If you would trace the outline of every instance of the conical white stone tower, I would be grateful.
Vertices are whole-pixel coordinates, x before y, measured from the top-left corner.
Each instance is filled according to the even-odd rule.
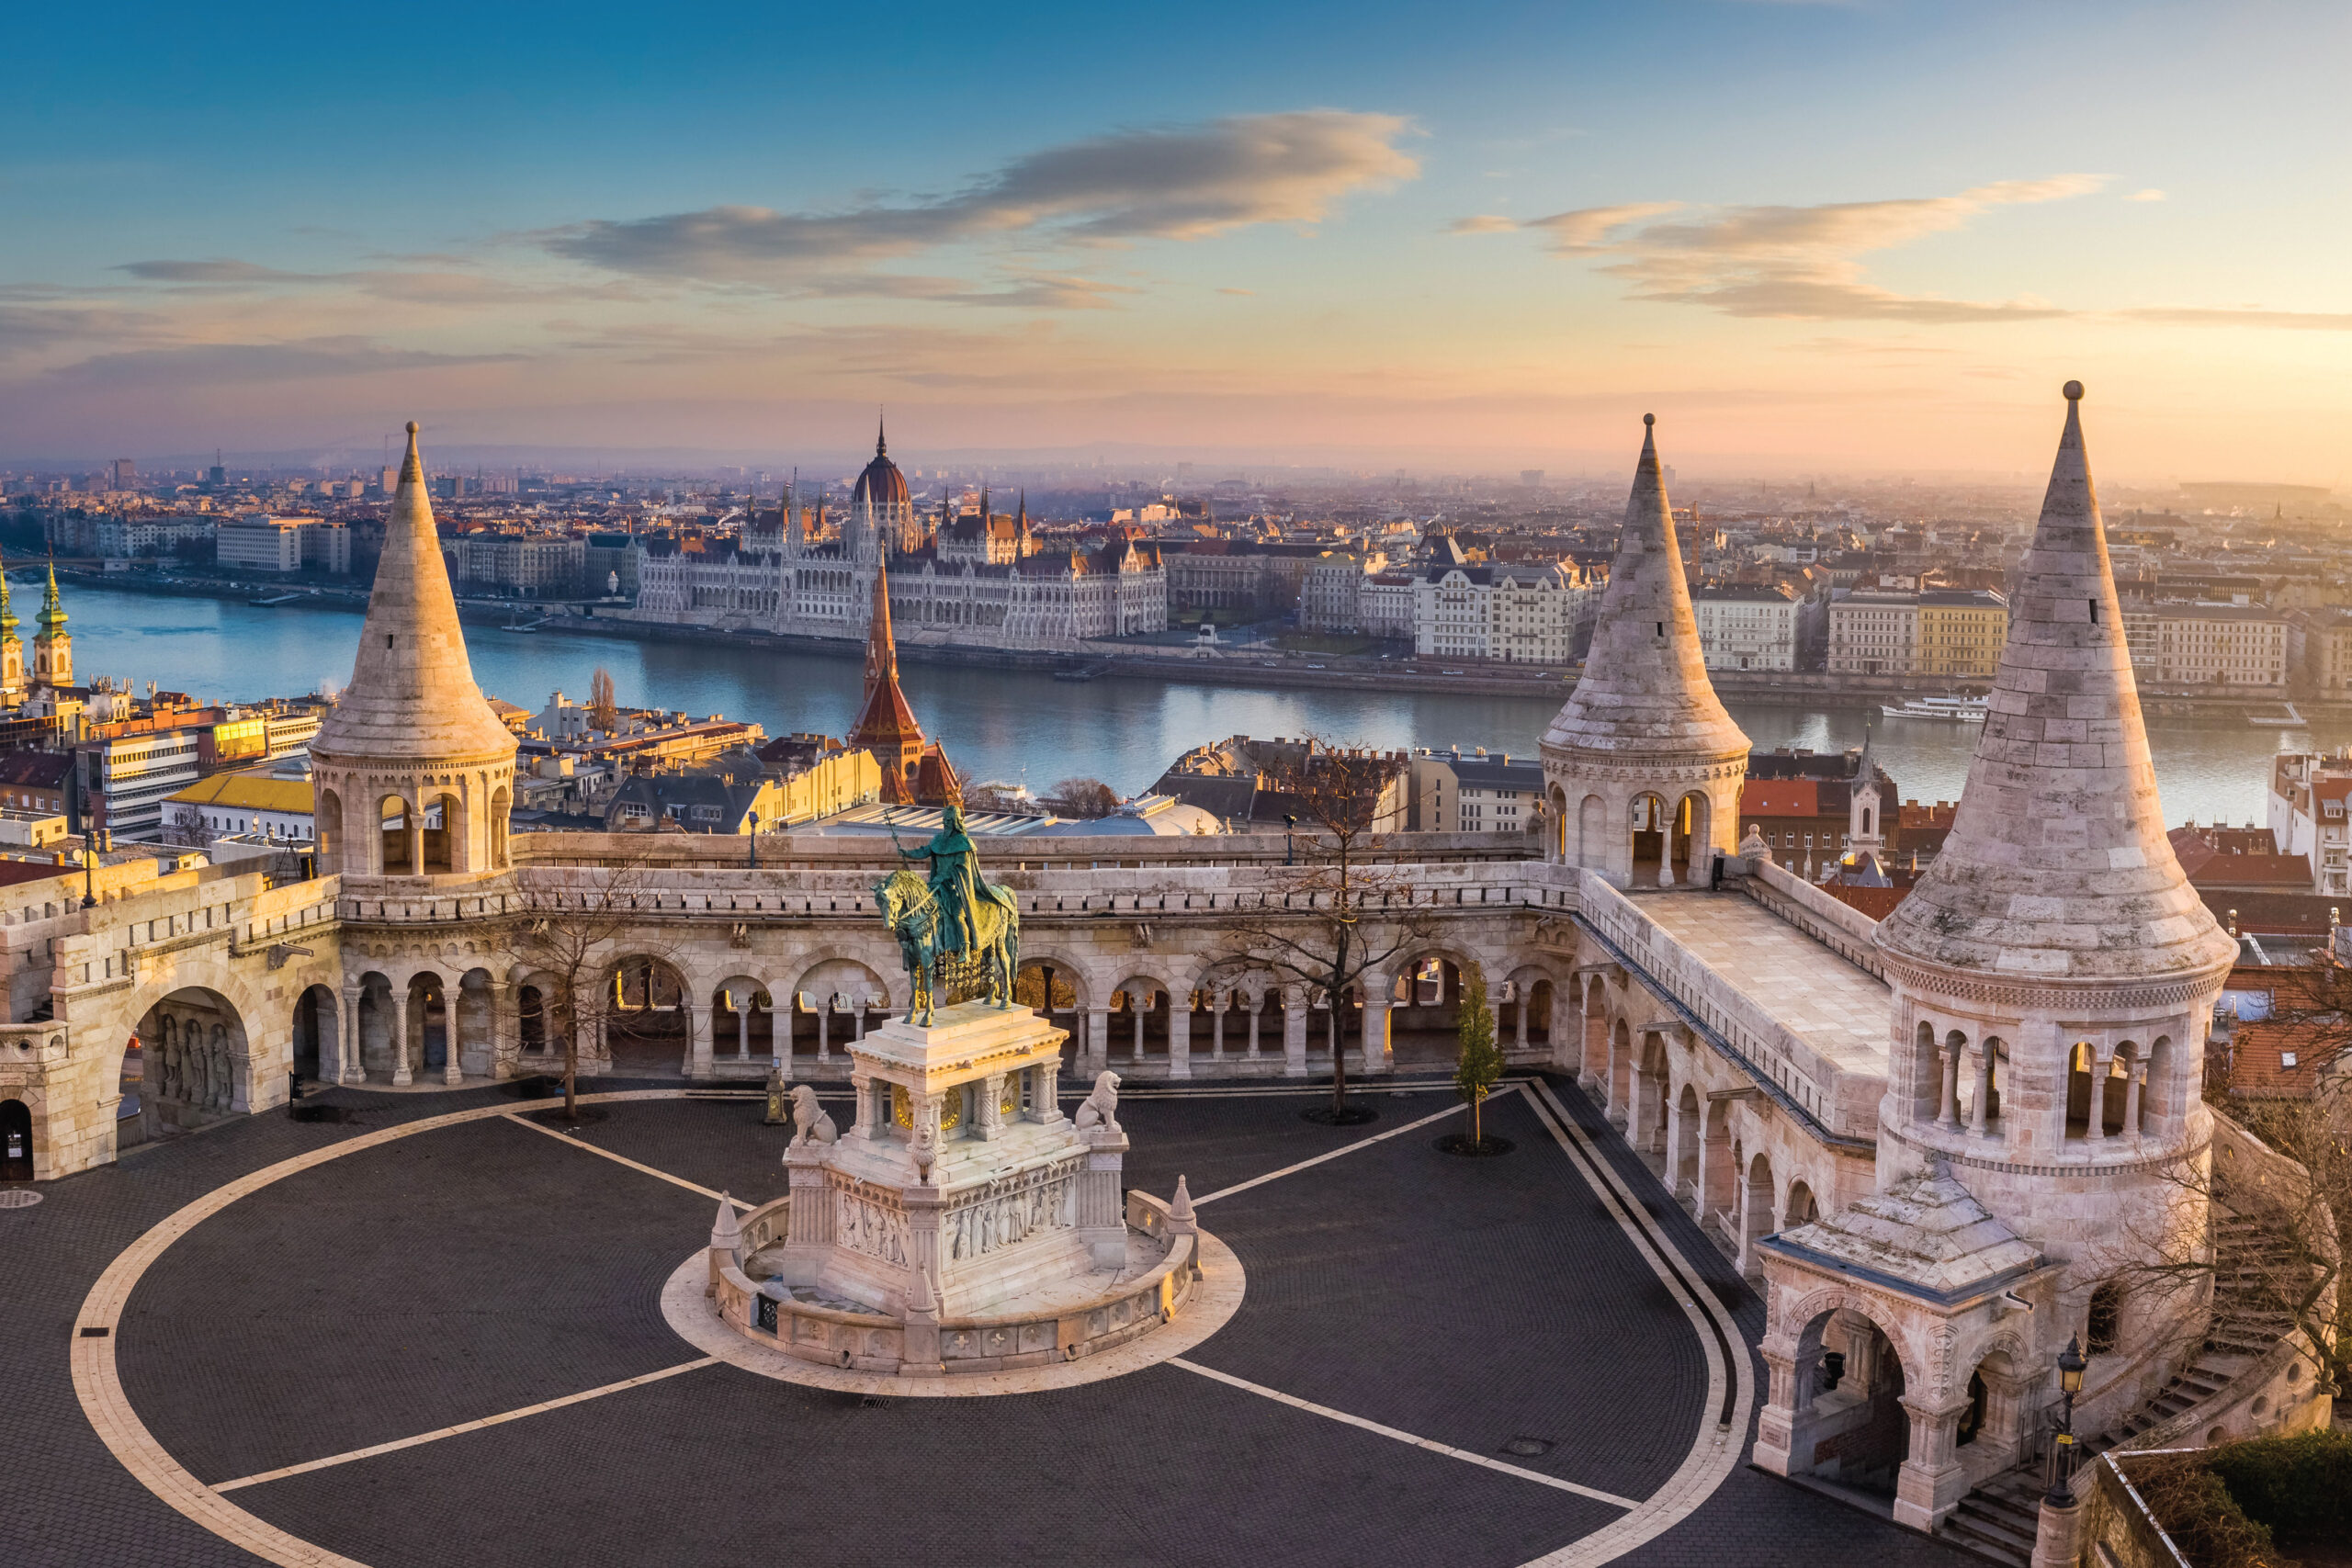
[[[505,868],[516,740],[486,703],[473,678],[429,502],[413,423],[352,676],[311,746],[322,869],[356,878],[413,877],[438,883],[494,874]]]
[[[1878,1179],[1884,1190],[1936,1160],[2013,1231],[2068,1267],[2060,1285],[2060,1324],[2037,1337],[2052,1351],[2083,1325],[2091,1282],[2118,1249],[2143,1246],[2168,1224],[2203,1225],[2167,1165],[2205,1159],[2211,1121],[2199,1095],[2210,1015],[2236,953],[2178,867],[2167,840],[2081,428],[2079,383],[2068,382],[2066,421],[2039,523],[2025,561],[1984,726],[1949,839],[1928,873],[1876,932],[1894,1005],[1888,1091],[1882,1103]],[[2146,1346],[2155,1325],[2127,1314],[2123,1343]]]
[[[1618,886],[1673,886],[1679,881],[1705,880],[1713,852],[1732,852],[1738,838],[1737,807],[1751,743],[1722,706],[1708,678],[1654,437],[1654,416],[1645,414],[1645,435],[1622,531],[1583,676],[1542,740],[1553,859],[1600,871]]]

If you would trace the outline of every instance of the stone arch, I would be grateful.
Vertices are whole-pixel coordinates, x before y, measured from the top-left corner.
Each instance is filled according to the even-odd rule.
[[[1713,1226],[1727,1239],[1732,1239],[1729,1227],[1722,1222],[1734,1214],[1736,1207],[1736,1168],[1730,1134],[1733,1101],[1706,1101],[1701,1135],[1699,1211],[1702,1226]]]
[[[451,1084],[460,1080],[461,1066],[456,1033],[455,1000],[447,982],[436,968],[420,968],[408,975],[401,1001],[404,1008],[405,1069],[413,1075],[431,1075]]]
[[[2125,1303],[2123,1287],[2116,1280],[2106,1280],[2096,1286],[2091,1292],[2086,1304],[2083,1344],[2085,1355],[2095,1356],[2113,1353],[2121,1341],[2122,1318]]]
[[[344,847],[343,807],[339,794],[331,787],[317,790],[313,809],[313,839],[322,872],[331,874],[344,869],[340,859]]]
[[[1023,952],[1014,981],[1014,1000],[1020,1005],[1031,1007],[1043,1018],[1068,1032],[1061,1051],[1066,1070],[1083,1051],[1088,996],[1084,971],[1058,954]]]
[[[1583,868],[1605,869],[1610,852],[1611,836],[1608,826],[1608,807],[1603,797],[1597,794],[1587,794],[1578,806],[1577,865]]]
[[[1555,783],[1548,791],[1547,799],[1552,817],[1552,839],[1550,858],[1555,863],[1566,863],[1572,854],[1571,826],[1568,818],[1566,797],[1564,790]]]
[[[2135,1070],[2141,1089],[2137,1125],[2127,1130],[2149,1135],[2170,1135],[2188,1099],[2178,1079],[2179,1056],[2169,1035],[2160,1035],[2148,1045],[2143,1062]]]
[[[1961,1040],[1962,1046],[1957,1120],[1974,1134],[1993,1135],[2002,1132],[2002,1098],[2007,1089],[2007,1047],[1997,1036],[1986,1036],[1970,1044],[1956,1030],[1951,1038]]]
[[[444,786],[431,786],[420,795],[422,820],[420,841],[422,869],[428,874],[443,874],[473,870],[468,850],[466,816],[461,796],[457,790]]]
[[[379,849],[373,867],[387,875],[417,875],[421,861],[421,816],[403,794],[394,793],[380,796],[378,807]]]
[[[1553,1043],[1555,987],[1548,969],[1530,964],[1518,966],[1509,976],[1510,997],[1503,1004],[1498,1043],[1507,1050],[1548,1049]]]
[[[1672,822],[1680,852],[1677,863],[1682,868],[1681,879],[1693,886],[1708,881],[1712,874],[1713,816],[1713,805],[1711,796],[1700,789],[1685,793],[1676,804]]]
[[[150,1136],[162,1124],[187,1129],[250,1110],[254,1102],[253,1065],[244,1018],[236,1002],[219,989],[199,986],[177,986],[164,989],[139,1016],[135,1030],[119,1034],[119,1043],[109,1045],[104,1082],[111,1086],[120,1083],[126,1059],[140,1040],[154,1039],[167,1042],[157,1061],[151,1064],[141,1048],[142,1134]]]
[[[1796,1326],[1789,1387],[1775,1392],[1775,1404],[1786,1398],[1791,1438],[1787,1473],[1817,1474],[1868,1491],[1894,1494],[1901,1467],[1913,1457],[1914,1425],[1902,1402],[1908,1388],[1927,1388],[1920,1367],[1906,1366],[1903,1341],[1881,1320],[1879,1304],[1855,1292],[1833,1290],[1809,1295],[1787,1314]]]
[[[1609,1021],[1605,979],[1594,974],[1583,987],[1581,1081],[1589,1087],[1605,1083],[1609,1064]]]
[[[1672,820],[1665,795],[1645,789],[1634,795],[1628,803],[1625,826],[1630,837],[1631,869],[1628,886],[1673,886],[1674,877],[1670,856]]]
[[[509,839],[512,796],[507,784],[500,784],[491,794],[488,821],[490,867],[494,870],[509,869]]]
[[[30,1181],[36,1178],[35,1129],[30,1107],[23,1099],[12,1097],[0,1100],[0,1181]]]
[[[741,972],[719,981],[710,993],[711,1042],[713,1057],[735,1059],[739,1064],[778,1055],[775,1000],[765,982]],[[785,1049],[789,1049],[789,1016],[786,1020]]]
[[[1489,1007],[1495,1006],[1493,971],[1464,948],[1442,942],[1428,942],[1408,950],[1390,966],[1387,987],[1389,1047],[1396,1062],[1437,1063],[1453,1061],[1458,1054],[1461,998],[1465,971],[1476,965],[1489,979]],[[1498,1032],[1498,1043],[1507,1047],[1510,1043],[1508,1032]]]
[[[450,996],[451,1050],[463,1073],[503,1078],[512,1074],[514,1044],[500,1036],[496,981],[492,970],[478,964],[463,969]],[[453,957],[453,966],[465,959]]]
[[[1628,1104],[1627,1141],[1640,1153],[1658,1157],[1651,1163],[1663,1173],[1668,1148],[1670,1070],[1665,1039],[1658,1031],[1645,1029],[1642,1032],[1632,1091]]]
[[[1684,1082],[1675,1101],[1669,1188],[1675,1197],[1694,1209],[1698,1206],[1702,1104],[1693,1084]]]
[[[1139,972],[1118,983],[1109,993],[1108,1005],[1112,1015],[1108,1045],[1111,1055],[1140,1062],[1155,1056],[1165,1060],[1169,1054],[1177,994],[1166,981]]]
[[[684,1073],[694,1036],[694,991],[678,964],[665,956],[637,951],[619,953],[603,964],[594,1014],[600,1036],[596,1051],[600,1061],[611,1061],[615,1072],[634,1076],[672,1077]]]
[[[1818,1203],[1808,1182],[1801,1179],[1791,1180],[1783,1207],[1782,1230],[1790,1229],[1812,1222],[1819,1217]]]
[[[292,1011],[291,1043],[291,1069],[308,1080],[336,1081],[343,1056],[339,999],[334,989],[323,984],[313,984],[304,987],[296,999]]]
[[[810,954],[784,1004],[788,1007],[793,1054],[830,1062],[838,1044],[862,1038],[867,1026],[888,1015],[890,1001],[888,981],[863,959],[837,949],[828,949]]]
[[[1628,1099],[1632,1085],[1633,1050],[1630,1029],[1622,1014],[1612,1021],[1610,1034],[1610,1056],[1607,1087],[1607,1118],[1622,1129],[1626,1128]]]
[[[1777,1206],[1774,1177],[1769,1156],[1758,1150],[1748,1156],[1741,1195],[1742,1205],[1741,1261],[1743,1272],[1753,1274],[1760,1268],[1755,1245],[1772,1231]]]

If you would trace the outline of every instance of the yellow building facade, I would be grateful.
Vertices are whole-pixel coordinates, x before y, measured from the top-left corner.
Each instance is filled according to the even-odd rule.
[[[1930,591],[1919,594],[1915,673],[1926,677],[1989,681],[1996,673],[2007,634],[2008,608],[2002,594],[1987,591]]]

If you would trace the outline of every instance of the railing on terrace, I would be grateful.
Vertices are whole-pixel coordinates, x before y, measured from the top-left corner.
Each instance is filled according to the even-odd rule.
[[[652,917],[730,918],[750,921],[873,919],[873,886],[888,865],[816,871],[746,865],[640,867],[605,872],[579,864],[540,863],[519,868],[509,885],[447,896],[354,886],[341,903],[345,918],[371,922],[414,923],[521,913],[527,908],[615,906]],[[1026,919],[1161,919],[1329,908],[1329,893],[1299,888],[1295,874],[1281,866],[1234,863],[1035,868],[991,862],[987,875],[1015,891]],[[1408,908],[1451,916],[1521,909],[1564,915],[1575,910],[1577,873],[1538,862],[1465,862],[1417,863],[1408,886],[1374,895],[1372,907],[1402,912]]]
[[[1716,1053],[1741,1068],[1770,1097],[1819,1141],[1854,1153],[1875,1148],[1873,1138],[1837,1128],[1837,1068],[1800,1037],[1772,1020],[1757,1018],[1750,1001],[1738,987],[1641,913],[1634,904],[1596,873],[1583,872],[1577,921],[1649,990],[1665,998],[1685,1025]]]
[[[1212,836],[1092,835],[1046,838],[983,837],[977,840],[991,877],[1005,869],[1165,868],[1174,866],[1323,863],[1337,852],[1325,836],[1304,829],[1288,840],[1280,832]],[[751,863],[752,841],[743,836],[648,833],[546,832],[514,835],[510,841],[516,864],[627,865],[645,869],[724,868]],[[1353,858],[1364,864],[1494,863],[1540,863],[1540,846],[1526,834],[1440,833],[1369,834],[1358,842]],[[887,835],[821,835],[788,832],[758,836],[757,857],[762,868],[808,871],[891,868],[900,863]],[[910,828],[900,837],[910,850],[925,836]]]

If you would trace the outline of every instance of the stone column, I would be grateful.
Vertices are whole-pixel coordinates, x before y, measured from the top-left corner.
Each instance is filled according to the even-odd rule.
[[[787,1285],[815,1285],[833,1243],[835,1213],[827,1166],[832,1145],[797,1142],[788,1147],[783,1158],[791,1199],[781,1267],[782,1277]]]
[[[1948,1044],[1939,1049],[1939,1095],[1938,1125],[1951,1129],[1958,1128],[1957,1089],[1962,1048],[1956,1044]]]
[[[1392,1066],[1390,1032],[1390,1014],[1392,1003],[1384,998],[1368,997],[1363,1008],[1362,1070],[1368,1073],[1388,1070]]]
[[[394,1065],[392,1081],[395,1087],[408,1086],[413,1080],[407,1051],[407,1021],[412,994],[409,987],[403,987],[391,993],[392,1005],[388,1010],[390,1016],[390,1036]]]
[[[1906,1396],[1900,1401],[1910,1421],[1909,1454],[1898,1472],[1894,1516],[1896,1523],[1928,1533],[1951,1512],[1969,1488],[1964,1470],[1954,1458],[1958,1421],[1969,1404],[1964,1396],[1941,1409]]]
[[[419,807],[413,805],[404,807],[403,819],[403,833],[408,863],[408,875],[423,874],[422,842],[424,813]]]
[[[1248,1032],[1245,1059],[1258,1059],[1261,1055],[1261,1032],[1262,997],[1252,1000],[1249,1012]]]
[[[737,1032],[737,1058],[747,1063],[750,1059],[749,1038],[749,1020],[752,1007],[756,1005],[754,997],[746,997],[738,1000],[730,991],[729,1001],[735,1014]]]
[[[1090,1072],[1099,1072],[1106,1066],[1109,1048],[1110,1017],[1107,1007],[1098,1007],[1090,1010],[1087,1016],[1087,1031],[1084,1052]]]
[[[686,1016],[689,1043],[684,1067],[685,1075],[694,1081],[708,1081],[715,1076],[712,1032],[712,1008],[697,1005],[693,998],[682,998],[680,1007]]]
[[[485,986],[484,998],[492,1056],[491,1076],[494,1081],[505,1081],[516,1076],[520,1048],[519,1021],[514,1003],[514,988],[510,983],[493,978]]]
[[[360,1084],[366,1081],[359,1029],[361,988],[347,986],[337,992],[338,1074],[334,1081],[344,1084]]]
[[[1283,1048],[1285,1060],[1284,1074],[1289,1077],[1306,1077],[1306,1065],[1308,1010],[1303,987],[1285,987],[1283,993],[1284,1025]]]
[[[444,1083],[452,1086],[462,1083],[462,1032],[461,1028],[462,980],[461,976],[458,984],[444,989],[445,1014],[445,1060]]]
[[[2111,1070],[2111,1059],[2101,1058],[2095,1050],[2090,1055],[2087,1077],[2086,1143],[2093,1145],[2104,1142],[2104,1107],[2107,1087]]]
[[[1974,1090],[1968,1130],[1973,1134],[1984,1135],[1987,1130],[1987,1113],[1994,1064],[1990,1045],[1981,1041],[1973,1047]]]
[[[1523,1050],[1527,1044],[1527,1023],[1528,999],[1523,994],[1519,994],[1513,1004],[1515,1018],[1515,1046]]]
[[[2137,1138],[2141,1130],[2141,1112],[2147,1070],[2147,1065],[2143,1061],[2132,1064],[2127,1085],[2122,1130],[2122,1135]]]
[[[831,1010],[831,998],[822,999],[822,1005],[816,1010],[817,1028],[818,1059],[821,1062],[830,1060],[829,1021]]]
[[[1172,1078],[1187,1078],[1191,1076],[1190,1060],[1190,1032],[1192,1018],[1189,990],[1182,999],[1184,1005],[1180,1008],[1178,996],[1172,992],[1168,993],[1169,1015],[1169,1076]]]
[[[1213,992],[1210,998],[1213,1010],[1212,1027],[1211,1057],[1213,1061],[1222,1061],[1224,1055],[1225,1016],[1231,992]]]
[[[1751,1451],[1751,1462],[1767,1472],[1786,1476],[1791,1473],[1800,1369],[1790,1352],[1769,1338],[1759,1349],[1768,1370],[1768,1393],[1766,1406],[1759,1415],[1757,1437]]]
[[[1663,1179],[1670,1196],[1680,1201],[1687,1196],[1681,1186],[1679,1169],[1683,1113],[1679,1102],[1669,1095],[1668,1101],[1665,1142]],[[1695,1172],[1692,1190],[1695,1194]]]

